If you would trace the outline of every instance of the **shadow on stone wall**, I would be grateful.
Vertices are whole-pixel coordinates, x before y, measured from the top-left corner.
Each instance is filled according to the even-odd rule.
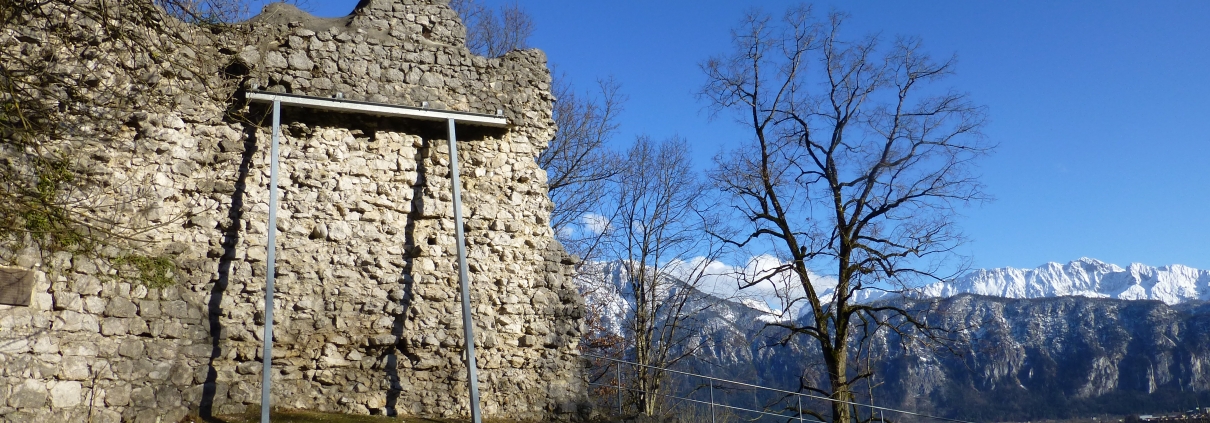
[[[302,123],[301,130],[309,134],[312,128],[344,128],[367,135],[382,132],[413,134],[425,141],[408,157],[415,165],[416,178],[411,187],[411,206],[403,227],[402,269],[397,272],[397,284],[386,290],[391,306],[391,331],[389,336],[370,335],[361,346],[363,354],[376,359],[372,369],[362,368],[376,373],[379,383],[369,389],[385,389],[386,405],[376,411],[388,416],[408,416],[426,412],[420,405],[404,400],[411,387],[411,377],[401,374],[401,370],[411,369],[433,353],[419,350],[408,341],[408,321],[415,319],[416,283],[414,264],[421,235],[420,221],[443,218],[423,215],[424,200],[434,194],[425,192],[434,174],[443,175],[442,169],[432,169],[431,153],[445,145],[448,135],[446,123],[351,115],[286,108],[282,110],[283,144],[295,143],[300,134],[293,134],[295,124]],[[244,283],[237,274],[238,266],[243,266],[240,249],[249,247],[249,239],[240,235],[251,216],[242,213],[248,201],[248,175],[255,171],[254,157],[260,153],[259,144],[270,140],[258,139],[271,131],[267,120],[270,110],[267,106],[254,106],[251,116],[264,119],[260,124],[249,123],[244,126],[243,142],[219,146],[227,153],[240,152],[240,161],[224,222],[219,227],[221,238],[217,275],[209,294],[205,313],[209,340],[209,357],[197,412],[204,419],[211,419],[223,410],[230,384],[237,381],[220,381],[219,375],[227,375],[225,352],[234,347],[227,338],[226,313],[222,303],[227,295],[241,295],[240,292],[227,292],[227,285]],[[458,126],[460,149],[464,149],[462,164],[463,181],[473,167],[466,154],[483,141],[504,139],[509,129]],[[278,250],[283,240],[284,233],[278,236]],[[288,349],[299,347],[283,344],[280,348]],[[274,340],[283,340],[279,331]]]
[[[410,350],[404,340],[404,324],[413,302],[415,280],[413,272],[414,258],[411,252],[416,244],[416,222],[419,215],[419,204],[427,176],[427,168],[421,158],[422,149],[418,149],[413,159],[417,164],[417,180],[413,186],[412,209],[407,218],[405,228],[404,267],[400,275],[400,279],[402,290],[398,312],[394,315],[391,334],[396,338],[393,346],[385,351],[383,361],[389,384],[386,403],[386,416],[399,416],[398,404],[403,388],[400,377],[398,359],[401,354],[414,363],[421,359]]]
[[[208,361],[202,396],[199,406],[199,415],[205,418],[212,417],[214,404],[219,385],[217,380],[218,372],[214,362],[222,356],[221,341],[225,337],[221,320],[222,312],[221,306],[224,294],[230,281],[232,264],[236,256],[236,248],[240,243],[240,229],[243,222],[243,207],[247,181],[253,157],[257,151],[257,126],[245,125],[244,130],[245,140],[242,146],[241,158],[234,190],[226,220],[223,224],[222,254],[219,258],[217,278],[211,290],[206,312],[211,344],[211,353]]]

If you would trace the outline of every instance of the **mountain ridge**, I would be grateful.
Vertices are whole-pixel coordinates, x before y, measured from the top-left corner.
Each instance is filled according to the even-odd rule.
[[[1124,267],[1085,257],[1064,264],[1050,262],[1032,269],[1007,267],[974,270],[952,281],[935,282],[920,289],[919,294],[926,297],[949,297],[964,293],[1010,298],[1037,298],[1067,296],[1082,296],[1092,298],[1110,298],[1126,300],[1158,300],[1171,305],[1193,300],[1210,301],[1210,271],[1177,264],[1157,267],[1136,263]]]
[[[1210,303],[1203,299],[1210,288],[1210,272],[1179,265],[1155,267],[1138,264],[1123,267],[1084,257],[1066,264],[1051,263],[1032,269],[980,269],[945,285],[931,284],[932,297],[876,297],[867,300],[906,303],[937,300],[928,320],[956,336],[949,348],[927,347],[893,333],[882,333],[870,339],[878,382],[870,400],[890,407],[978,421],[1018,421],[1114,414],[1163,413],[1210,402]],[[773,310],[766,303],[745,297],[725,298],[704,293],[695,301],[717,301],[686,328],[693,333],[687,343],[699,351],[676,366],[679,370],[795,391],[803,381],[821,387],[825,381],[810,363],[820,360],[817,346],[804,337],[786,338],[786,331],[766,324],[804,317]],[[595,291],[587,296],[618,333],[629,305],[622,266],[601,264],[592,267]],[[724,399],[745,404],[753,400],[751,393],[747,399]],[[679,387],[691,392],[694,386]]]

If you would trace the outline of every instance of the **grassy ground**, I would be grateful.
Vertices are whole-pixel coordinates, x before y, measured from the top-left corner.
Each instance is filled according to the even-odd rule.
[[[327,413],[299,410],[274,410],[270,416],[274,423],[425,423],[459,423],[463,420],[430,419],[409,417],[393,417],[354,415],[334,413]],[[260,423],[260,413],[258,409],[237,415],[227,415],[204,419],[194,416],[187,417],[179,423]],[[512,421],[487,419],[484,423],[516,423]]]

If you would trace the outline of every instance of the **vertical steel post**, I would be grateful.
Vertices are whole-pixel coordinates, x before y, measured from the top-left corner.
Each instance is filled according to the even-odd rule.
[[[802,410],[801,401],[801,395],[796,395],[798,406],[797,405],[798,415],[798,419],[800,423],[803,421],[802,414],[803,414]]]
[[[273,103],[270,159],[271,163],[270,174],[269,219],[267,228],[268,236],[266,247],[266,255],[267,267],[266,274],[263,349],[261,416],[261,423],[270,423],[271,362],[272,358],[274,291],[276,241],[277,182],[279,162],[278,154],[278,148],[280,133],[280,100],[275,99]]]
[[[623,413],[622,389],[621,368],[622,362],[618,361],[615,364],[615,378],[617,385],[617,392],[616,390],[617,400],[618,414],[620,417]]]
[[[713,379],[709,379],[710,406],[711,418],[711,422],[714,423],[716,422],[715,413],[715,407],[713,385]]]
[[[461,208],[461,189],[456,141],[455,119],[448,119],[449,164],[453,189],[453,207],[455,223],[458,261],[465,344],[464,352],[467,365],[471,415],[472,423],[481,423],[479,396],[476,362],[474,350],[473,324],[471,314],[467,258],[463,220]]]

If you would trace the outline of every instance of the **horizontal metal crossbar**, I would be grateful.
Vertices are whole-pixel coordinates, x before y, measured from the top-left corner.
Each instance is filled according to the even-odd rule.
[[[494,127],[508,127],[508,120],[502,116],[447,110],[438,110],[352,100],[309,96],[295,94],[259,91],[247,91],[247,98],[252,101],[268,102],[279,101],[284,105],[305,107],[342,112],[364,113],[373,115],[406,117],[424,120],[441,121],[453,120],[459,123],[463,123]]]
[[[660,370],[666,372],[704,379],[714,382],[720,382],[801,397],[839,403],[871,409],[944,421],[959,423],[975,423],[969,421],[947,418],[909,411],[831,398],[824,396],[810,394],[762,386],[731,380],[680,371],[623,360],[607,357],[584,353],[582,356],[611,361],[618,365],[626,364]],[[713,402],[705,402],[714,406],[733,407]],[[744,409],[748,411],[757,411]]]
[[[793,419],[803,417],[796,414],[783,414],[728,405],[715,402],[699,400],[685,397],[681,397],[669,394],[655,394],[658,396],[666,397],[709,406],[742,411],[755,413],[779,417],[791,418]],[[619,386],[597,383],[589,383],[590,386],[595,386],[608,387],[616,389]],[[809,419],[804,417],[800,420],[815,423],[825,423],[813,417]],[[633,392],[643,392],[643,391],[631,388],[622,388],[623,390]]]

